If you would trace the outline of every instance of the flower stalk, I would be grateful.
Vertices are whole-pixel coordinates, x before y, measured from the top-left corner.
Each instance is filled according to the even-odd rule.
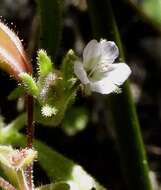
[[[114,96],[110,98],[111,108],[114,119],[115,129],[117,135],[118,141],[118,145],[120,150],[122,170],[124,174],[126,183],[127,183],[128,189],[135,190],[152,190],[151,183],[149,177],[149,169],[142,137],[141,133],[138,119],[135,106],[133,100],[129,87],[129,83],[127,81],[122,88],[122,93],[118,95],[114,95]],[[114,40],[117,44],[119,48],[120,52],[120,58],[123,62],[125,58],[120,36],[112,9],[110,0],[101,0],[101,4],[99,0],[88,0],[89,11],[94,32],[94,36],[99,39],[101,37]]]
[[[33,107],[34,103],[33,96],[27,95],[27,119],[28,117],[27,122],[27,144],[28,148],[33,148],[34,131],[34,127],[33,114]],[[27,172],[28,185],[30,189],[28,190],[33,190],[33,164],[32,164],[30,165],[29,165],[26,172]]]
[[[1,187],[5,190],[16,190],[16,188],[9,183],[9,182],[4,179],[5,178],[0,177],[0,187]]]

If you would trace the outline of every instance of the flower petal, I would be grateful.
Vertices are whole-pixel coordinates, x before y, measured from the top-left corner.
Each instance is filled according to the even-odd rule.
[[[127,64],[123,63],[116,63],[118,64],[114,64],[110,65],[108,70],[106,74],[106,79],[107,79],[113,83],[117,85],[122,85],[125,80],[127,80],[127,79],[131,73],[131,70]]]
[[[109,63],[113,63],[116,58],[118,57],[119,53],[118,47],[117,47],[115,43],[111,41],[107,41],[103,39],[104,40],[101,40],[99,44],[101,53],[102,59],[107,61],[108,65]]]
[[[20,65],[18,66],[21,67],[29,73],[32,73],[32,67],[28,58],[26,55],[21,42],[17,35],[10,29],[4,24],[0,21],[0,40],[1,48],[5,49],[13,58],[14,59],[18,61],[16,62]]]
[[[88,65],[91,60],[98,59],[98,58],[101,54],[99,46],[99,42],[98,44],[97,40],[91,40],[86,46],[84,49],[83,54],[83,62],[85,67],[88,67]]]
[[[17,60],[17,59],[14,58],[10,53],[11,52],[6,51],[6,49],[1,48],[1,45],[0,47],[0,68],[2,69],[8,73],[16,79],[19,80],[19,74],[23,72],[27,72],[26,71],[24,67],[21,67],[21,66]]]
[[[90,83],[89,82],[89,78],[88,80],[87,74],[84,68],[82,63],[77,61],[77,62],[74,63],[74,72],[76,76],[80,79],[81,83],[86,84]]]
[[[116,90],[118,87],[116,85],[106,78],[105,78],[101,80],[96,82],[91,82],[90,85],[91,91],[97,92],[103,94],[109,94],[115,91],[116,91]]]

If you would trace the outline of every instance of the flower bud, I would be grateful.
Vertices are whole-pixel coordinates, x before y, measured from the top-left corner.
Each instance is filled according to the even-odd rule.
[[[4,24],[0,21],[0,68],[7,72],[9,75],[13,76],[16,80],[20,80],[19,75],[20,73],[25,72],[31,74],[32,72],[32,67],[28,58],[24,50],[21,42],[17,35]]]

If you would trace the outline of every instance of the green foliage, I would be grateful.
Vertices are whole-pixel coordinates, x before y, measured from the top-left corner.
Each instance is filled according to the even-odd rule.
[[[79,165],[70,160],[48,146],[41,142],[37,140],[34,141],[34,146],[38,153],[38,160],[41,166],[46,173],[50,180],[55,183],[66,183],[70,185],[72,188],[77,187],[78,190],[87,190],[92,189],[92,187],[96,188],[98,190],[105,190],[105,188],[103,187],[92,177]],[[0,141],[1,144],[10,144],[23,147],[26,145],[26,138],[16,130],[20,127],[16,126],[7,128],[7,126],[11,126],[11,124],[8,124],[8,125],[3,127],[3,130],[1,127],[0,132],[1,136]],[[2,135],[6,133],[8,134],[6,135]]]
[[[105,188],[100,185],[96,182],[94,178],[93,178],[87,173],[85,171],[82,167],[76,164],[72,161],[66,158],[60,154],[53,150],[49,147],[44,144],[36,140],[35,145],[36,148],[39,153],[39,161],[42,167],[46,172],[51,181],[57,181],[55,182],[63,181],[67,182],[70,185],[74,187],[74,186],[78,188],[78,190],[88,190],[93,188],[93,187],[97,189],[98,190],[105,190]],[[45,161],[48,160],[47,162]]]
[[[145,12],[146,15],[147,13],[147,15],[152,21],[153,22],[158,23],[159,26],[161,23],[161,1],[159,0],[151,1],[153,0],[145,0],[143,1],[142,2],[140,6],[143,12]]]
[[[73,65],[75,60],[75,56],[73,51],[71,50],[67,54],[64,59],[61,68],[61,70],[59,71],[55,69],[53,71],[52,65],[53,65],[50,59],[45,52],[41,50],[38,54],[39,76],[37,82],[37,84],[39,88],[39,95],[37,98],[38,102],[37,100],[35,111],[35,117],[37,121],[46,125],[55,126],[59,125],[63,118],[67,108],[71,103],[74,99],[77,88],[76,79],[74,78],[73,71]]]
[[[46,125],[55,126],[59,125],[62,120],[67,109],[69,105],[71,105],[75,98],[76,93],[79,84],[74,76],[73,67],[76,57],[73,51],[71,50],[67,53],[62,63],[60,71],[52,67],[54,64],[44,50],[40,50],[38,53],[37,62],[38,67],[36,77],[35,79],[30,75],[26,73],[20,73],[19,75],[22,85],[17,88],[10,94],[8,98],[12,100],[21,96],[26,92],[31,95],[35,97],[35,115],[36,121]]]
[[[70,188],[68,184],[67,183],[59,182],[61,183],[56,183],[45,185],[42,186],[35,189],[36,190],[70,190]]]
[[[84,129],[87,125],[88,119],[88,114],[89,116],[87,109],[83,107],[78,107],[78,106],[73,107],[75,106],[72,107],[68,110],[66,115],[63,121],[63,122],[62,126],[64,131],[69,135],[71,135],[71,136],[76,134]]]
[[[14,100],[24,95],[25,93],[25,91],[23,87],[21,86],[19,86],[16,88],[9,94],[8,99],[9,100]]]
[[[64,81],[65,82],[67,82],[68,83],[70,79],[74,78],[73,77],[73,72],[74,60],[75,62],[77,58],[73,50],[71,49],[70,49],[65,56],[62,63],[61,69]]]
[[[39,49],[37,58],[38,66],[38,72],[40,77],[44,77],[48,75],[49,73],[53,71],[53,64],[51,60],[47,55],[46,51],[42,50],[40,50]]]
[[[65,92],[59,93],[55,95],[57,96],[50,98],[48,104],[46,103],[41,106],[38,104],[36,105],[35,110],[35,116],[38,122],[39,122],[45,125],[51,126],[55,126],[59,125],[62,120],[64,117],[65,111],[66,113],[67,108],[75,96],[75,91],[72,93],[66,93],[65,95]],[[45,114],[44,109],[45,108],[49,108],[49,109],[45,111],[48,111],[52,114]]]
[[[41,30],[41,47],[47,51],[52,57],[53,58],[55,58],[58,49],[60,44],[62,29],[62,22],[63,4],[63,0],[45,0],[47,1],[41,0],[37,0],[38,10],[40,16]]]
[[[129,5],[133,7],[131,8],[135,8],[133,9],[139,14],[141,19],[145,21],[155,28],[160,34],[161,30],[161,1],[159,0],[154,0],[156,1],[150,0],[135,1],[131,0],[126,0]]]
[[[33,77],[26,73],[22,73],[20,74],[19,75],[19,76],[21,80],[24,87],[29,94],[35,97],[37,97],[39,92],[38,86],[37,85],[34,79],[33,78]]]

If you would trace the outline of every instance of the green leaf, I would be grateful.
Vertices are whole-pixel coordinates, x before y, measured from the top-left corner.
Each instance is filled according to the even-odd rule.
[[[39,75],[40,77],[44,77],[46,76],[53,71],[53,64],[51,60],[47,54],[45,50],[39,50],[38,53],[37,62],[38,60],[38,69]]]
[[[146,13],[153,19],[157,22],[159,23],[157,24],[161,24],[161,1],[159,0],[155,0],[155,2],[151,0],[146,0],[145,2],[144,0],[143,9],[145,12]]]
[[[69,97],[67,100],[66,97],[57,97],[59,98],[55,98],[53,102],[54,102],[52,106],[52,104],[45,105],[41,107],[39,104],[36,104],[34,114],[35,117],[37,122],[42,124],[45,125],[53,127],[54,126],[58,126],[60,124],[64,117],[65,112],[69,103],[72,98],[73,97]]]
[[[0,117],[0,131],[5,125],[4,118],[1,114]]]
[[[74,135],[81,131],[86,127],[88,120],[88,113],[87,109],[86,109],[83,107],[71,107],[67,112],[63,121],[63,122],[62,126],[64,131],[69,135]]]
[[[59,182],[60,183],[55,183],[54,185],[54,183],[46,185],[44,185],[35,189],[36,190],[69,190],[70,188],[68,184],[67,183]]]
[[[153,21],[151,22],[155,22],[159,24],[160,26],[161,22],[161,1],[159,0],[154,0],[156,1],[150,0],[143,0],[142,3],[141,2],[139,6],[145,14]]]
[[[8,131],[10,128],[18,130],[17,129],[19,130],[23,128],[27,123],[27,114],[25,113],[23,113],[21,114],[15,119],[5,127],[1,129],[0,134],[3,133],[3,135],[7,136]],[[8,130],[6,130],[7,128]]]
[[[62,30],[62,25],[63,19],[62,21],[63,7],[63,0],[37,0],[38,10],[40,16],[41,28],[41,47],[44,49],[55,59],[56,54],[59,47],[61,38]]]
[[[39,90],[35,81],[32,77],[33,76],[28,75],[30,74],[25,73],[21,73],[20,75],[19,73],[19,76],[22,82],[24,87],[29,94],[35,97],[37,97],[39,93]]]
[[[22,86],[19,86],[16,88],[9,94],[8,99],[9,100],[14,100],[24,95],[25,93],[25,91]]]
[[[137,11],[141,18],[147,22],[152,26],[158,30],[160,33],[161,31],[161,1],[159,0],[144,0],[140,1],[126,0],[129,4],[130,5],[136,10],[134,11]]]
[[[35,104],[35,109],[34,113],[35,115],[36,121],[44,125],[51,126],[58,126],[61,122],[63,119],[67,109],[73,102],[75,99],[76,92],[77,88],[77,86],[67,90],[63,88],[61,81],[54,86],[53,92],[52,89],[48,95],[46,102],[42,103],[42,105],[38,104],[39,103]],[[54,95],[53,93],[54,91]],[[46,116],[48,117],[45,117]]]
[[[69,50],[65,56],[62,63],[61,69],[63,76],[63,80],[66,81],[71,80],[69,79],[73,78],[74,70],[74,63],[76,60],[76,56],[73,50]]]
[[[59,182],[64,181],[68,183],[70,185],[71,189],[72,190],[74,190],[75,186],[78,190],[89,190],[93,188],[95,188],[98,190],[105,190],[105,188],[98,184],[94,178],[93,178],[79,165],[70,160],[71,159],[66,158],[43,143],[39,141],[35,141],[35,145],[36,149],[39,153],[38,159],[40,163],[40,164],[47,174],[51,181],[54,181]]]

